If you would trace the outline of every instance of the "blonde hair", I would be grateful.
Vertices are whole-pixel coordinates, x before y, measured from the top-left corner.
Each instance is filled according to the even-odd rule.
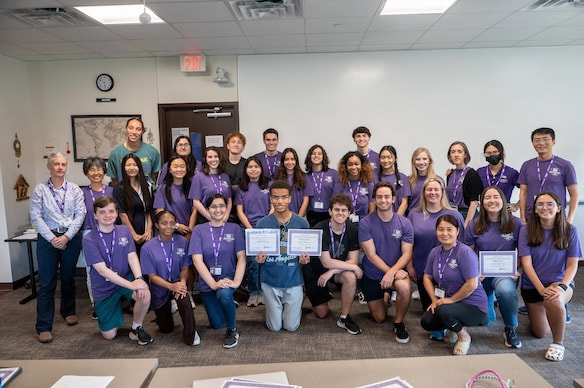
[[[429,213],[427,209],[427,202],[425,196],[425,191],[427,187],[430,183],[437,182],[440,186],[442,194],[441,198],[440,203],[441,208],[444,209],[453,210],[448,201],[444,181],[438,176],[426,179],[423,186],[419,204],[415,210],[422,212],[424,220],[429,218]]]
[[[416,183],[418,176],[418,171],[415,165],[415,159],[423,152],[427,154],[429,161],[426,177],[426,179],[438,177],[434,169],[434,161],[429,150],[424,147],[419,147],[413,152],[411,160],[411,170],[412,172],[409,178],[410,187],[414,187]]]

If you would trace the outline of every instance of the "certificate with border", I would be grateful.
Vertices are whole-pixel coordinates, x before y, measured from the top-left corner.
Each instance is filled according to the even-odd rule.
[[[517,251],[479,251],[479,275],[483,277],[512,277],[516,275],[517,269]]]
[[[310,256],[320,256],[322,251],[322,229],[288,229],[288,238],[287,251],[288,255],[295,255],[306,254]]]
[[[254,256],[261,252],[267,255],[280,255],[280,233],[279,229],[245,229],[246,253],[247,256]]]

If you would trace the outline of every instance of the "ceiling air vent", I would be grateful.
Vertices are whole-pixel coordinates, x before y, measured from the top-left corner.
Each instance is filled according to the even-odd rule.
[[[563,10],[568,11],[572,10],[579,11],[584,10],[584,0],[537,0],[526,7],[525,10],[530,11],[538,11],[542,10],[544,11]]]
[[[302,16],[299,4],[299,0],[262,0],[251,1],[249,0],[229,0],[230,5],[237,18],[240,20],[253,20],[274,19],[297,18],[301,18]]]
[[[76,11],[64,8],[34,8],[32,9],[6,9],[3,13],[27,24],[36,27],[65,27],[80,26],[95,25],[95,22]]]

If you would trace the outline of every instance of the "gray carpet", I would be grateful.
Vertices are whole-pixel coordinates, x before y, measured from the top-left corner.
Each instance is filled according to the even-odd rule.
[[[145,329],[156,338],[153,344],[143,347],[128,339],[128,328],[120,330],[118,338],[109,342],[101,338],[95,321],[91,320],[91,308],[85,287],[84,277],[78,276],[77,312],[80,319],[78,326],[67,327],[63,319],[57,317],[53,329],[54,341],[49,344],[38,344],[34,328],[36,300],[22,306],[17,302],[31,291],[22,288],[0,297],[0,334],[1,338],[0,359],[128,358],[158,358],[162,367],[331,360],[451,355],[451,346],[441,342],[430,341],[420,326],[421,307],[418,301],[413,301],[405,321],[412,341],[404,346],[395,342],[391,322],[394,312],[393,306],[388,309],[389,322],[375,325],[365,307],[355,302],[351,315],[363,330],[362,334],[353,337],[335,325],[340,303],[337,297],[331,302],[332,314],[324,320],[317,319],[312,313],[306,313],[297,332],[272,333],[264,327],[264,306],[253,308],[245,306],[245,294],[235,294],[242,301],[237,317],[240,342],[236,348],[228,350],[222,348],[223,330],[217,331],[210,328],[202,305],[196,306],[195,316],[202,343],[199,347],[189,347],[180,342],[180,316],[175,315],[177,326],[174,333],[166,335],[157,333],[153,311],[147,315]],[[558,364],[546,361],[543,356],[552,338],[536,339],[529,334],[527,316],[519,315],[519,331],[524,347],[516,350],[507,349],[503,342],[503,325],[501,319],[487,327],[471,328],[472,344],[469,354],[481,354],[514,352],[555,387],[572,387],[573,378],[584,378],[584,291],[577,287],[570,309],[573,321],[566,329],[566,359]],[[581,270],[575,284],[584,284],[584,275]],[[131,316],[126,315],[127,328],[131,322]],[[310,306],[305,299],[306,311]]]

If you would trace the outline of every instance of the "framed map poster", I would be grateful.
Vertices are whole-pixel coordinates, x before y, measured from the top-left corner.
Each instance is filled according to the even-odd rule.
[[[123,114],[119,115],[71,115],[74,158],[75,162],[82,162],[89,157],[97,156],[103,159],[107,160],[113,148],[123,143],[126,139],[125,127],[128,119],[135,117],[141,118],[141,114]]]

